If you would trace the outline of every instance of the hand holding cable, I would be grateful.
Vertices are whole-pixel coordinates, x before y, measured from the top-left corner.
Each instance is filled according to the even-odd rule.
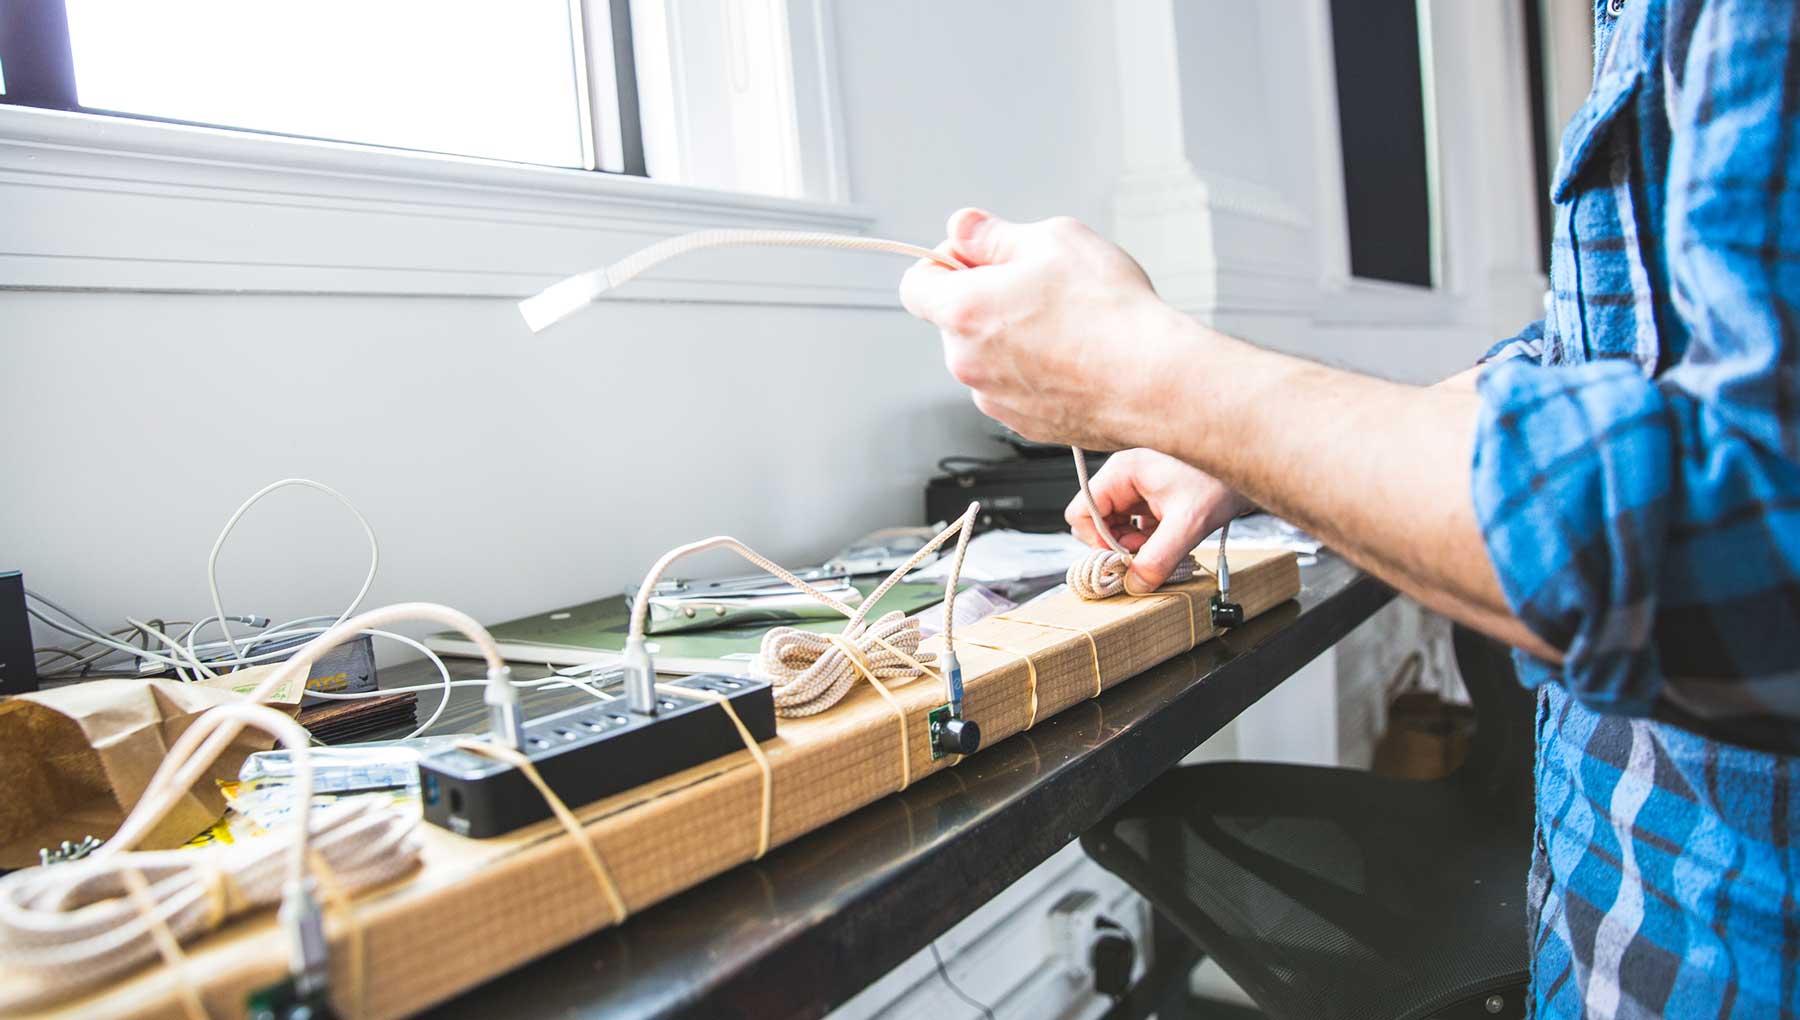
[[[1072,221],[1056,220],[1016,228],[970,209],[951,217],[950,240],[934,251],[901,242],[826,234],[752,230],[704,231],[661,241],[607,266],[563,280],[519,305],[531,330],[540,332],[657,265],[689,252],[719,247],[749,245],[834,248],[910,255],[921,259],[908,274],[901,291],[909,311],[945,326],[946,358],[958,379],[976,390],[976,405],[991,416],[1013,425],[1006,406],[986,398],[976,376],[982,374],[982,359],[960,358],[951,350],[954,333],[983,328],[981,307],[966,301],[949,303],[931,281],[977,265],[999,275],[1002,290],[1021,281],[1011,238],[1026,230],[1067,243],[1086,254],[1080,269],[1051,290],[1079,290],[1100,306],[1122,303],[1135,308],[1167,308],[1156,301],[1149,279],[1129,256]],[[1131,554],[1110,535],[1102,514],[1094,507],[1093,524],[1110,549],[1085,561],[1070,572],[1070,586],[1085,597],[1102,597],[1123,591]],[[999,373],[1035,396],[1046,406],[1063,409],[1064,426],[1095,421],[1093,413],[1079,419],[1066,413],[1076,402],[1039,383],[1040,377],[1015,365],[1011,373]],[[815,661],[833,656],[805,638],[792,638],[793,655],[816,655]],[[643,674],[646,661],[640,637],[637,647],[627,646],[627,666]],[[1073,448],[1083,495],[1089,491],[1079,446]],[[1080,395],[1090,399],[1105,388],[1089,384]],[[647,700],[648,676],[639,685]],[[1224,548],[1221,542],[1220,573],[1224,574]],[[1101,379],[1128,373],[1110,370]],[[767,659],[779,669],[783,657]],[[1031,435],[1021,422],[1014,426]]]
[[[1107,597],[1120,592],[1142,594],[1191,574],[1196,568],[1194,550],[1209,534],[1227,527],[1234,518],[1255,508],[1252,503],[1208,474],[1168,455],[1138,448],[1114,453],[1069,503],[1063,515],[1076,536],[1097,550],[1075,567],[1079,571],[1090,571],[1090,578],[1071,578],[1071,587],[1085,597]],[[1221,589],[1229,586],[1222,554],[1214,572],[1221,575]]]

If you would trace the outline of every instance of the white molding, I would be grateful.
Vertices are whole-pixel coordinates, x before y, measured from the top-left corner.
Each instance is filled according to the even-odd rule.
[[[801,174],[807,196],[815,200],[845,203],[852,200],[849,169],[843,142],[847,138],[836,57],[838,49],[833,0],[789,0],[790,28],[793,37],[795,115],[800,134]]]
[[[0,106],[0,288],[494,296],[518,297],[662,236],[702,227],[756,227],[865,232],[873,217],[849,204],[738,194],[590,172],[75,113]],[[620,296],[627,299],[890,306],[896,275],[870,260],[824,268],[798,253],[707,261],[665,273]]]
[[[1235,177],[1211,175],[1206,178],[1214,212],[1235,215],[1263,223],[1305,229],[1312,225],[1310,220],[1288,196],[1269,186]]]
[[[1223,262],[1218,271],[1219,289],[1218,308],[1221,313],[1252,313],[1302,319],[1310,323],[1320,297],[1318,276],[1311,266],[1272,262],[1261,263],[1245,259]]]
[[[1218,303],[1218,265],[1212,223],[1212,195],[1186,157],[1181,102],[1181,85],[1172,0],[1114,0],[1114,38],[1118,59],[1122,169],[1111,199],[1114,238],[1137,258],[1169,305],[1209,322]]]

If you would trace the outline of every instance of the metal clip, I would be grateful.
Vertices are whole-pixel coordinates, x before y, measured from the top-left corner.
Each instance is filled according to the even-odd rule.
[[[102,845],[102,841],[91,835],[85,835],[78,843],[64,840],[55,848],[46,847],[39,850],[40,865],[47,866],[53,864],[65,863],[82,859],[90,855]]]
[[[760,575],[691,581],[679,580],[659,582],[650,598],[646,633],[663,634],[713,627],[803,619],[836,618],[837,611],[803,590],[781,581]],[[796,572],[798,576],[840,603],[855,605],[863,598],[845,571],[818,568]]]

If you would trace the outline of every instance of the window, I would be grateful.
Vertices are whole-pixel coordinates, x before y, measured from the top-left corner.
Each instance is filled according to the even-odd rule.
[[[627,0],[173,0],[9,0],[0,21],[0,60],[9,75],[6,103],[251,130],[269,133],[579,169],[644,174]]]
[[[848,202],[828,0],[303,0],[0,0],[0,208],[7,209],[2,286],[46,289],[519,296],[657,237],[708,227],[867,231],[872,218]],[[644,300],[769,301],[855,306],[892,302],[885,265],[820,282],[803,252],[666,275],[633,292]]]
[[[1549,71],[1546,63],[1542,0],[1523,0],[1530,119],[1532,127],[1532,147],[1537,223],[1540,241],[1540,267],[1547,276],[1550,269],[1550,248],[1553,231],[1553,216],[1550,198],[1551,158],[1554,151],[1549,96]]]
[[[1428,76],[1430,65],[1423,0],[1332,0],[1331,17],[1351,273],[1356,277],[1429,287],[1434,285],[1437,241],[1429,110],[1432,95]]]

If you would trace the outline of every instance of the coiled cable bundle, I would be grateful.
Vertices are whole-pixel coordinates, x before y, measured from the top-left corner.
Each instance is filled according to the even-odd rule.
[[[931,653],[918,654],[921,637],[919,621],[894,611],[869,624],[863,617],[901,579],[954,535],[958,539],[953,563],[947,575],[944,608],[945,648],[954,649],[953,618],[956,587],[979,504],[971,504],[965,513],[912,555],[872,592],[839,635],[826,635],[783,626],[766,632],[756,667],[775,682],[777,713],[791,717],[814,715],[838,703],[863,675],[883,683],[891,679],[904,683],[930,672]]]
[[[313,893],[316,876],[329,890],[351,891],[397,878],[419,862],[418,812],[384,801],[351,801],[316,810],[309,734],[291,718],[261,703],[288,682],[305,676],[321,655],[366,631],[413,619],[454,627],[480,647],[488,666],[489,705],[517,703],[508,668],[491,636],[470,617],[446,606],[408,602],[376,609],[341,621],[272,670],[239,702],[216,706],[200,714],[175,741],[118,830],[87,859],[41,865],[0,876],[0,966],[28,978],[0,1009],[59,999],[160,956],[181,973],[181,944],[241,913],[279,901],[279,920],[292,945],[290,969],[302,991],[323,986],[329,961],[322,916]],[[247,725],[271,733],[294,757],[292,817],[261,838],[208,850],[137,851],[135,847],[206,772]],[[191,1018],[206,1015],[198,993],[183,973],[184,1003]]]
[[[0,952],[8,966],[31,972],[36,996],[57,997],[136,968],[158,956],[156,924],[164,926],[177,942],[185,942],[241,915],[283,900],[286,868],[282,859],[293,839],[289,836],[255,839],[203,848],[119,854],[21,870],[0,883]],[[352,891],[395,879],[416,866],[419,850],[416,814],[362,799],[331,805],[313,814],[307,841],[341,889]],[[141,877],[141,894],[133,892],[132,872]]]
[[[958,540],[953,564],[947,578],[944,606],[946,648],[953,648],[953,614],[956,586],[979,504],[972,504],[963,514],[887,576],[856,609],[848,606],[730,536],[718,536],[672,549],[653,564],[633,601],[628,643],[643,646],[651,593],[664,572],[680,558],[706,550],[725,548],[849,618],[840,633],[825,634],[778,626],[766,632],[752,671],[771,678],[777,715],[787,717],[811,716],[830,708],[848,694],[859,677],[906,682],[931,672],[932,654],[918,652],[921,639],[918,621],[895,611],[868,623],[865,615],[897,583],[953,536]]]
[[[920,653],[921,632],[918,623],[898,611],[887,613],[855,634],[830,635],[781,626],[766,632],[753,670],[768,677],[774,683],[776,711],[783,716],[796,717],[817,714],[841,700],[859,678],[859,664],[878,680],[904,683],[921,675],[920,666],[931,664],[934,658],[931,652]]]

